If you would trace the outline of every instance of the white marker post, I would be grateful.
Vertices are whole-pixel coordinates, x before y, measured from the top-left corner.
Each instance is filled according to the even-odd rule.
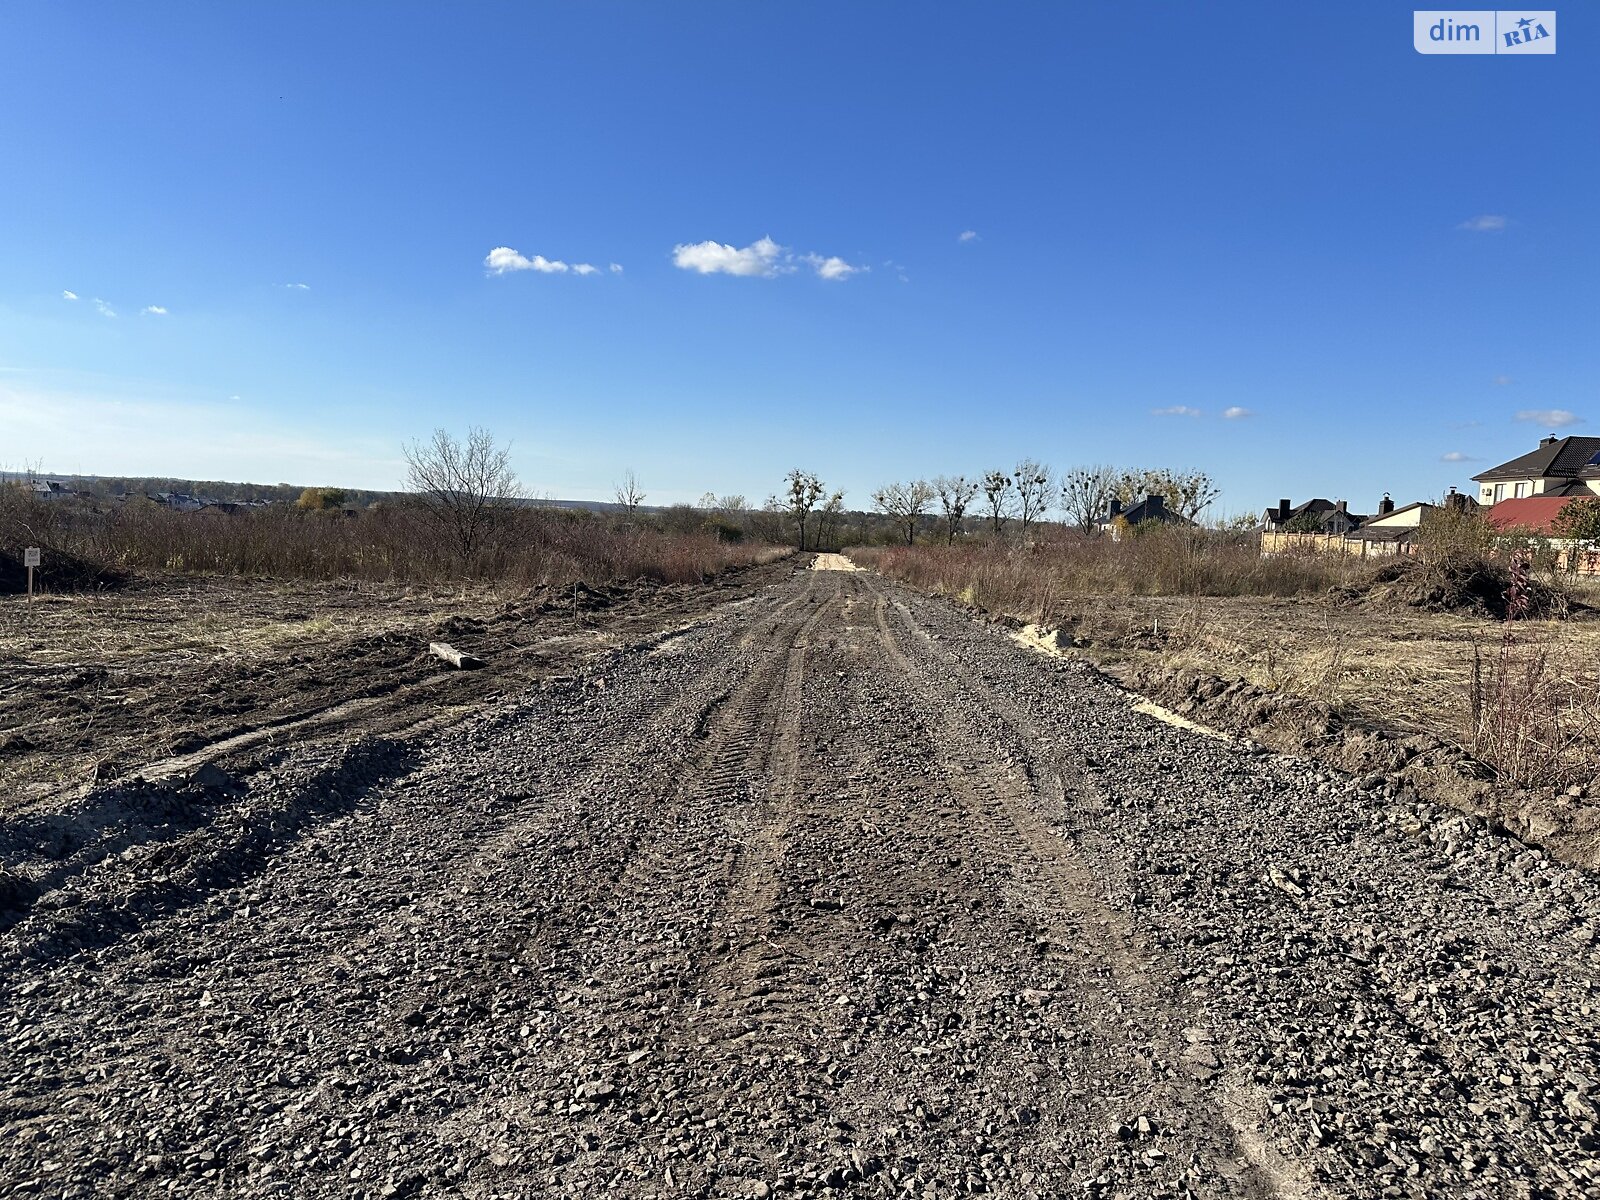
[[[41,562],[41,552],[39,547],[29,547],[24,550],[24,562],[28,575],[28,602],[31,606],[34,592],[34,574]]]

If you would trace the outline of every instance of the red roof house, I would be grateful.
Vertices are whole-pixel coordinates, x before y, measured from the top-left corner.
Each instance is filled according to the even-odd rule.
[[[1503,500],[1488,509],[1487,518],[1492,527],[1499,531],[1517,531],[1544,536],[1555,536],[1552,521],[1560,511],[1575,500],[1592,497],[1592,492],[1581,495],[1561,496],[1541,495]]]

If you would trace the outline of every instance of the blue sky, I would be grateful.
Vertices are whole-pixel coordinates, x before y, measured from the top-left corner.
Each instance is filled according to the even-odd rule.
[[[861,504],[888,479],[988,469],[1029,453],[1059,466],[1088,462],[1209,469],[1233,512],[1291,497],[1429,497],[1555,432],[1596,432],[1600,302],[1600,28],[1590,7],[1562,9],[1555,57],[1418,56],[1409,9],[1391,5],[683,3],[263,5],[23,3],[0,11],[0,465],[42,460],[49,470],[395,487],[405,440],[477,422],[514,441],[518,470],[536,492],[601,499],[631,466],[654,503],[736,491],[758,501],[800,463]]]

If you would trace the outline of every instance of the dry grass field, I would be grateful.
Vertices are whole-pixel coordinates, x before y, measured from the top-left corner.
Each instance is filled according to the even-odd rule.
[[[1063,627],[1091,644],[1094,655],[1110,665],[1137,660],[1193,668],[1322,702],[1347,716],[1462,742],[1471,737],[1471,695],[1475,657],[1494,658],[1507,631],[1506,624],[1483,616],[1410,610],[1341,607],[1325,597],[1198,597],[1122,596],[1070,600]],[[1576,682],[1593,679],[1600,666],[1600,619],[1520,622],[1512,631],[1519,644],[1548,648],[1550,675]]]

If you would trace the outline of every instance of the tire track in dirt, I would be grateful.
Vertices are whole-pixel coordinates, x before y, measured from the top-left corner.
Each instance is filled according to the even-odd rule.
[[[1123,915],[1095,899],[1103,886],[1065,838],[1044,825],[1038,810],[1065,804],[1067,796],[1098,790],[1094,781],[1069,782],[1056,756],[1037,746],[1030,722],[921,628],[906,606],[892,602],[876,582],[870,582],[876,630],[890,658],[920,700],[941,772],[984,832],[984,851],[1022,867],[1015,900],[1045,929],[1052,945],[1068,951],[1077,970],[1072,1001],[1081,1018],[1097,1028],[1103,1045],[1147,1045],[1162,1062],[1181,1064],[1185,1047],[1177,1032],[1187,1023],[1152,970],[1150,958]],[[1221,1095],[1177,1073],[1156,1070],[1142,1083],[1143,1105],[1166,1125],[1164,1132],[1184,1132],[1207,1172],[1232,1195],[1280,1196],[1278,1182],[1239,1165],[1249,1159],[1224,1116]],[[1026,771],[1001,756],[993,733],[975,724],[974,710],[1003,718],[1030,764]],[[931,657],[966,696],[958,699],[933,684],[924,665]],[[924,661],[918,663],[891,629],[887,614],[892,608]],[[1131,1090],[1126,1099],[1131,1105],[1142,1102]],[[1061,905],[1071,913],[1067,922],[1061,920]]]
[[[780,892],[778,867],[784,855],[784,839],[801,785],[800,724],[808,640],[841,599],[836,591],[817,604],[786,652],[781,684],[766,697],[761,750],[741,761],[741,776],[756,783],[734,827],[738,851],[726,892],[720,900],[718,920],[729,946],[728,956],[711,972],[703,987],[727,1017],[728,1002],[737,997],[760,1000],[765,1024],[770,1025],[773,1011],[783,1004],[782,995],[760,981],[770,976],[772,967],[787,953],[773,940],[774,908]],[[712,1036],[721,1040],[750,1036],[755,1030],[741,1022],[737,1033],[720,1020]]]
[[[618,864],[589,880],[591,903],[581,907],[582,926],[568,922],[568,933],[581,933],[581,946],[557,977],[582,982],[583,993],[603,1024],[631,1021],[616,1002],[663,1000],[660,1024],[636,1040],[651,1047],[620,1056],[605,1052],[575,1064],[576,1093],[625,1083],[631,1096],[664,1112],[680,1088],[657,1083],[659,1064],[698,1058],[711,1034],[701,1024],[717,1016],[752,948],[765,944],[748,926],[759,919],[773,858],[781,853],[782,798],[792,793],[798,769],[796,727],[807,637],[829,614],[835,597],[811,580],[805,588],[767,614],[759,614],[739,641],[740,677],[702,710],[694,724],[693,750],[673,771],[660,772],[656,794],[635,793],[636,804],[648,811],[642,819],[626,822],[627,838],[596,843],[596,858]],[[615,1135],[602,1108],[575,1122],[570,1111],[547,1112],[514,1091],[487,1097],[450,1123],[464,1134],[483,1123],[511,1118],[559,1142],[560,1130],[597,1143]],[[638,969],[641,946],[656,956],[646,970],[665,986],[642,988],[617,966]]]

